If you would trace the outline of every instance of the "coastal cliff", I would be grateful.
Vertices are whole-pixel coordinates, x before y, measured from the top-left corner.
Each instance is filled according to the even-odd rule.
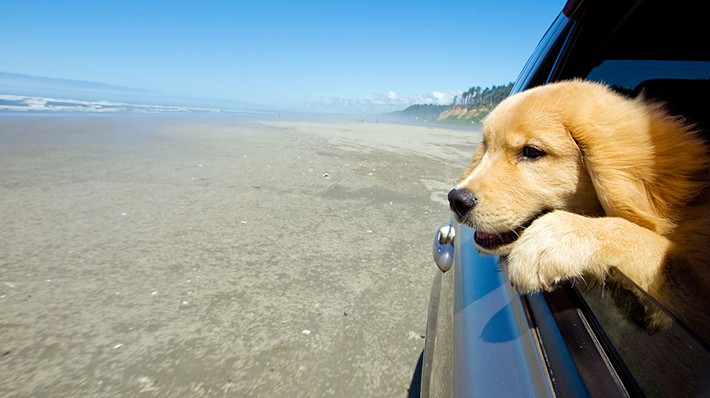
[[[461,106],[454,106],[454,107],[441,112],[437,120],[440,122],[454,124],[480,124],[483,118],[490,112],[491,108],[484,106],[469,109]]]
[[[504,85],[482,88],[478,86],[472,87],[454,98],[451,104],[447,105],[421,104],[412,105],[401,111],[391,113],[390,115],[399,119],[417,123],[439,123],[465,125],[480,125],[485,117],[504,99],[509,95],[513,86],[512,82]]]

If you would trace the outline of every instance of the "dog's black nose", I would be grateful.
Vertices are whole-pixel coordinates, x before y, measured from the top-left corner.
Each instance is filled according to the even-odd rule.
[[[451,210],[457,215],[462,219],[468,211],[475,206],[477,200],[471,191],[467,189],[452,189],[448,194],[448,198]]]

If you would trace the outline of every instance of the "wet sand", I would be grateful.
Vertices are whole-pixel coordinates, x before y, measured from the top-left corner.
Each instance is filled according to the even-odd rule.
[[[103,396],[376,397],[406,397],[423,346],[429,288],[436,269],[430,256],[434,230],[449,217],[444,197],[480,138],[477,132],[392,124],[256,122],[216,117],[156,116],[0,116],[0,206],[3,224],[0,241],[0,396]]]

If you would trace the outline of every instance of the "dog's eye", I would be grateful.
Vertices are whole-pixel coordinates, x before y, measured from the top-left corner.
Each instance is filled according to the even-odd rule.
[[[522,151],[522,154],[525,159],[531,159],[531,160],[540,158],[541,157],[545,154],[543,151],[537,148],[530,146],[525,146]]]

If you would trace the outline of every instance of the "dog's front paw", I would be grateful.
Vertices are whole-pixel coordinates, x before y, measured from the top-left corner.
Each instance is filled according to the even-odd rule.
[[[514,245],[507,259],[507,272],[511,282],[521,293],[536,292],[542,290],[551,290],[556,283],[565,280],[582,277],[589,272],[600,249],[599,243],[590,229],[590,218],[562,211],[556,211],[542,216],[530,225]]]

